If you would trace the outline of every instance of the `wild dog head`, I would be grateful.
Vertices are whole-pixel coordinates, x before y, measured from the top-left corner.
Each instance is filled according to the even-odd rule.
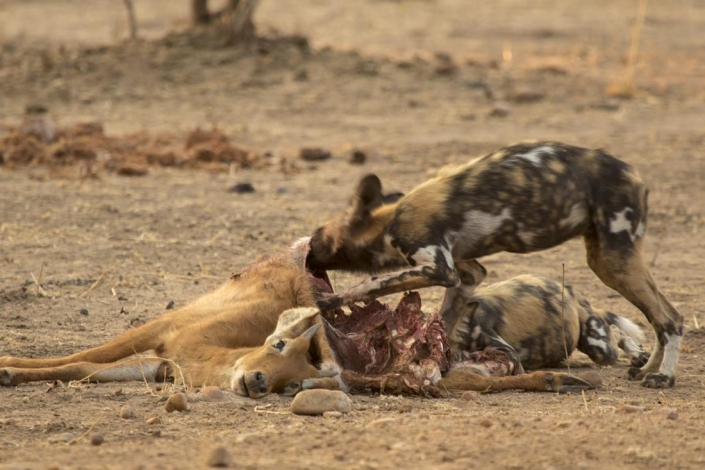
[[[308,307],[291,309],[283,312],[279,318],[276,329],[265,341],[263,345],[242,356],[235,364],[231,381],[232,389],[239,395],[259,398],[271,393],[295,394],[301,387],[301,383],[304,379],[320,377],[322,373],[310,362],[310,351],[314,335],[323,324],[317,321],[318,309]]]
[[[372,174],[364,177],[358,184],[349,207],[316,230],[311,239],[311,248],[307,260],[307,266],[314,271],[324,269],[341,269],[355,271],[372,272],[386,268],[392,260],[398,257],[398,253],[389,253],[391,247],[386,246],[383,239],[384,228],[393,215],[397,200],[403,197],[402,193],[383,195],[381,181],[376,175]]]

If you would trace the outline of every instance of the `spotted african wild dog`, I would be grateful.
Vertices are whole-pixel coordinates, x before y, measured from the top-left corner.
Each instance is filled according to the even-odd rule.
[[[321,296],[318,306],[325,309],[394,293],[431,286],[443,286],[448,289],[441,309],[446,323],[451,324],[463,311],[474,288],[475,280],[468,271],[466,261],[502,251],[525,253],[551,248],[577,236],[584,236],[588,265],[606,285],[616,290],[645,314],[656,333],[657,342],[649,361],[640,369],[630,368],[630,378],[643,378],[643,386],[658,388],[673,386],[683,331],[683,317],[658,289],[643,258],[642,249],[646,226],[648,191],[638,174],[630,165],[599,150],[592,150],[555,142],[513,144],[460,166],[446,168],[392,204],[383,204],[380,180],[374,175],[367,176],[359,184],[350,208],[315,231],[307,264],[312,269],[337,269],[373,273],[396,270],[388,274],[376,275],[344,293]]]
[[[502,282],[479,286],[468,300],[468,307],[455,323],[446,325],[451,344],[454,361],[464,360],[471,352],[492,348],[505,352],[513,362],[515,373],[523,373],[525,369],[533,370],[557,366],[576,349],[586,354],[596,363],[602,365],[614,365],[618,359],[618,347],[624,351],[634,367],[642,367],[648,360],[649,354],[641,348],[644,337],[640,327],[628,319],[610,312],[593,307],[588,300],[578,294],[567,284],[564,289],[558,282],[532,275],[522,275]],[[477,284],[486,277],[487,270],[475,260],[467,263]]]

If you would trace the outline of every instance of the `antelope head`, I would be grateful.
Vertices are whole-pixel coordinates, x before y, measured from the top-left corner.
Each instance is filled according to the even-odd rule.
[[[265,341],[263,346],[255,348],[236,361],[231,382],[231,386],[234,392],[244,397],[260,398],[270,393],[294,394],[301,389],[301,382],[305,379],[327,376],[326,372],[320,371],[309,362],[309,350],[313,337],[322,325],[317,319],[318,309],[307,307],[286,310],[280,315],[276,329]]]

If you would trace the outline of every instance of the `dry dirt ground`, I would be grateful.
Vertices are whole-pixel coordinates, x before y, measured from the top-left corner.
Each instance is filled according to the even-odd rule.
[[[297,171],[282,172],[279,166],[230,172],[151,167],[147,176],[129,178],[103,172],[98,179],[81,179],[77,168],[48,179],[42,166],[0,171],[0,355],[48,356],[66,354],[95,345],[161,313],[170,301],[180,306],[213,288],[260,253],[272,252],[307,232],[345,205],[357,178],[376,171],[389,190],[409,190],[442,164],[458,162],[519,139],[552,139],[607,149],[635,165],[651,187],[649,232],[645,250],[658,284],[685,316],[686,334],[676,387],[665,391],[648,390],[625,379],[627,363],[599,369],[578,353],[571,360],[572,369],[600,371],[605,387],[584,396],[517,393],[485,394],[473,401],[380,396],[354,396],[355,411],[338,420],[289,415],[287,399],[209,401],[193,394],[190,413],[164,414],[163,395],[142,383],[50,387],[42,383],[0,390],[0,468],[198,468],[211,448],[219,443],[232,451],[234,468],[314,468],[697,469],[705,467],[705,343],[703,203],[705,189],[705,6],[697,0],[649,2],[635,69],[636,91],[631,99],[613,98],[623,73],[637,1],[380,1],[263,0],[255,21],[265,38],[240,48],[221,48],[210,33],[174,34],[187,25],[186,1],[135,1],[143,40],[126,44],[122,1],[0,1],[0,125],[16,126],[28,104],[43,104],[63,126],[89,120],[102,122],[111,136],[138,131],[180,134],[199,126],[219,125],[238,145],[291,162],[302,145],[331,148],[334,158],[314,165],[296,161]],[[525,256],[502,254],[485,259],[494,281],[529,272],[560,280],[564,263],[567,281],[597,304],[644,323],[641,313],[601,284],[585,265],[582,242],[574,241],[552,250]],[[363,147],[369,156],[362,167],[347,164],[346,150]],[[250,182],[257,192],[237,195],[226,189],[236,182]],[[423,292],[426,309],[438,307],[440,291]],[[336,288],[349,286],[354,278],[337,274]],[[126,404],[136,415],[127,421],[117,416]],[[94,433],[104,437],[101,447],[89,444]],[[161,424],[146,425],[147,418],[161,416]],[[636,412],[624,413],[623,405],[636,405]]]

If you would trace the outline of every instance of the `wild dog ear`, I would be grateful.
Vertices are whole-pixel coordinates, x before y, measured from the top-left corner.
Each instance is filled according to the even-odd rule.
[[[364,221],[369,215],[371,211],[383,204],[382,185],[380,180],[374,173],[366,176],[360,181],[353,197],[350,225],[354,225]]]
[[[319,312],[318,308],[307,307],[305,308],[295,308],[284,311],[279,317],[275,331],[267,338],[266,342],[268,343],[278,339],[292,339],[300,336],[306,332],[311,326],[316,316]]]

